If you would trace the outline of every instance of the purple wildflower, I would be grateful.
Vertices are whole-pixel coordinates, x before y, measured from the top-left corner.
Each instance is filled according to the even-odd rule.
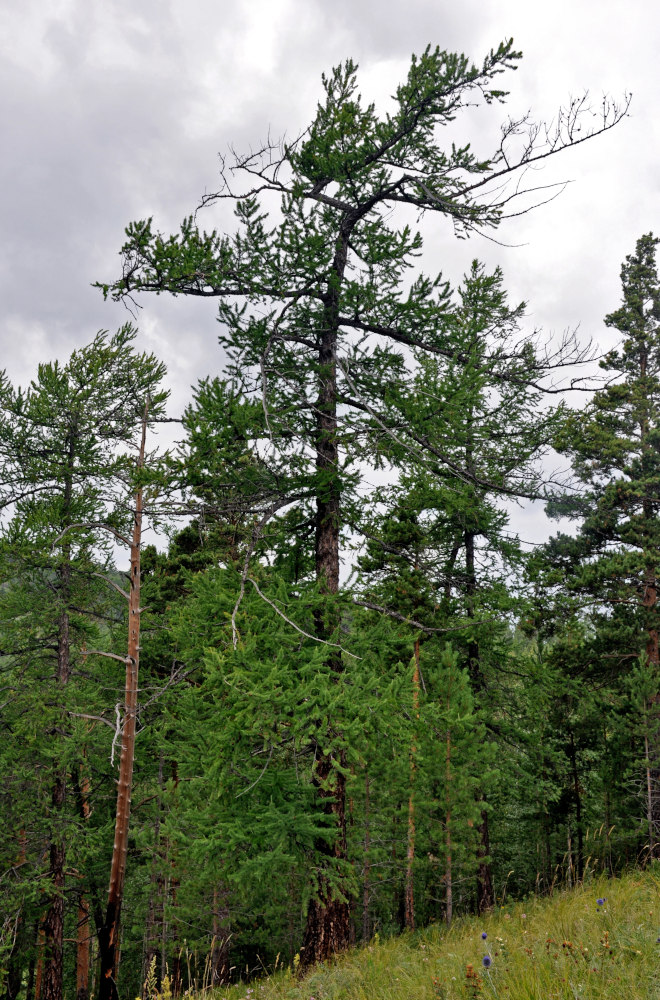
[[[598,898],[596,902],[597,902],[597,906],[599,907],[603,906],[606,901],[606,898]]]
[[[492,963],[492,960],[489,954],[484,955],[484,956],[482,960],[482,964],[484,968],[489,969]]]
[[[487,938],[487,934],[484,930],[481,935],[482,940],[486,940]]]

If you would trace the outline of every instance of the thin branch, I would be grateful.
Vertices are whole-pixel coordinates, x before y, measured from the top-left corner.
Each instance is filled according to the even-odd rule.
[[[125,599],[130,600],[130,595],[125,591],[117,584],[113,581],[108,578],[103,574],[102,574],[93,571],[92,576],[93,576],[103,580],[106,583],[113,588],[125,598]]]
[[[447,628],[439,628],[427,626],[411,618],[393,610],[366,600],[356,598],[353,602],[357,605],[372,610],[378,611],[404,623],[412,626],[421,630],[426,634],[441,634],[468,629],[478,625],[488,624],[500,620],[496,617],[489,618],[476,621],[471,621],[460,625]]]
[[[246,788],[236,794],[235,799],[245,794],[258,784],[261,779],[265,773],[270,763],[272,757],[273,751],[273,746],[271,745],[270,753],[266,762],[261,772],[258,776],[255,781]]]
[[[114,757],[117,743],[123,729],[120,710],[120,703],[116,703],[115,708],[115,714],[116,718],[115,731],[111,746],[111,753],[110,758],[111,766],[114,766]]]
[[[124,657],[114,654],[103,651],[97,650],[86,650],[84,655],[99,655],[108,658],[113,659],[125,665],[126,665],[127,661],[130,658],[124,656]]]
[[[131,543],[126,537],[122,535],[110,526],[103,522],[82,522],[69,525],[57,536],[51,545],[51,549],[55,547],[68,531],[77,528],[102,528],[108,531],[125,544],[130,547]]]
[[[236,623],[236,617],[245,592],[245,583],[248,578],[250,560],[265,525],[277,511],[295,501],[303,498],[306,494],[299,494],[275,502],[266,510],[261,519],[254,527],[251,539],[247,549],[242,570],[238,597],[232,611],[231,620],[233,648],[236,649],[238,644],[238,631]]]
[[[246,578],[252,583],[260,597],[273,608],[276,613],[285,620],[288,624],[305,637],[319,643],[338,649],[342,652],[351,657],[359,660],[363,658],[348,651],[340,644],[331,642],[312,635],[301,628],[284,614],[269,598],[265,596],[254,579],[250,577]]]
[[[108,726],[114,730],[116,728],[113,724],[103,717],[86,713],[79,713],[71,711],[68,711],[68,715],[72,717],[79,718],[88,719],[94,721],[100,722]]]

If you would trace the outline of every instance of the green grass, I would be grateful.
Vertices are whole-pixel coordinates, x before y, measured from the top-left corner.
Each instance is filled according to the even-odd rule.
[[[634,873],[618,879],[595,879],[575,890],[557,892],[549,899],[533,899],[505,906],[485,917],[458,919],[449,931],[439,925],[352,950],[334,962],[317,968],[300,981],[290,970],[247,984],[212,991],[209,1000],[459,1000],[496,997],[508,1000],[660,1000],[660,866],[654,872]],[[487,952],[491,957],[492,966],[486,970],[481,961]],[[602,907],[596,906],[599,896],[607,899]]]

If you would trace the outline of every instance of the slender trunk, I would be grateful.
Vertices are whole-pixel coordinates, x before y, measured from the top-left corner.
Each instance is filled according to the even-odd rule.
[[[216,885],[213,896],[213,944],[211,952],[210,971],[210,987],[214,987],[226,984],[230,981],[229,947],[229,909],[225,899],[227,891],[220,891]]]
[[[365,771],[365,800],[364,823],[364,868],[363,891],[362,928],[362,938],[366,943],[370,938],[370,925],[369,912],[370,890],[370,859],[369,855],[370,845],[370,784],[368,771]]]
[[[78,898],[77,941],[76,958],[76,1000],[89,1000],[89,977],[91,961],[91,946],[92,938],[90,924],[90,904],[84,893],[80,892]],[[76,783],[76,789],[81,813],[84,820],[88,820],[91,812],[89,802],[90,783],[88,777],[83,774],[83,765],[81,763]],[[86,752],[83,748],[83,758],[87,757]]]
[[[131,545],[128,638],[125,685],[125,707],[116,810],[116,819],[108,899],[104,924],[99,934],[100,970],[99,1000],[118,1000],[116,979],[119,956],[119,934],[127,858],[138,697],[138,681],[140,629],[140,555],[143,499],[141,486],[136,491],[133,531]],[[147,411],[145,406],[138,464],[138,469],[143,468],[145,447]]]
[[[612,825],[611,822],[611,808],[610,789],[608,785],[605,790],[604,810],[605,820],[606,842],[606,855],[605,862],[608,874],[612,877],[613,873],[611,834]]]
[[[492,908],[495,903],[490,856],[490,847],[488,815],[485,796],[482,790],[477,799],[485,806],[481,810],[481,821],[478,827],[480,841],[477,850],[478,869],[477,874],[477,912],[482,913]],[[466,565],[466,608],[468,618],[474,618],[477,585],[475,559],[475,536],[473,532],[465,532]],[[473,690],[478,697],[484,690],[485,683],[480,661],[479,644],[475,637],[468,642],[468,667]]]
[[[650,745],[648,735],[646,732],[644,736],[645,748],[646,771],[647,809],[647,817],[649,844],[649,858],[654,858],[656,854],[655,822],[654,809],[654,776],[650,764]]]
[[[76,1000],[89,1000],[89,982],[91,942],[90,925],[90,905],[82,892],[78,899],[77,945],[76,960]]]
[[[395,805],[393,816],[392,837],[392,861],[393,883],[393,909],[399,927],[402,931],[405,927],[405,906],[404,893],[399,878],[399,869],[397,847],[399,840],[398,818],[402,811],[402,804],[399,800]]]
[[[39,923],[37,939],[37,956],[34,991],[35,991],[35,1000],[42,1000],[43,981],[44,965],[45,941],[44,918],[42,918]]]
[[[165,844],[164,859],[165,866],[162,881],[162,914],[160,944],[160,979],[161,985],[167,974],[168,923],[168,907],[167,903],[170,888],[168,863],[169,861],[169,842],[166,838]]]
[[[446,736],[445,767],[446,806],[445,819],[445,849],[446,853],[445,866],[445,884],[446,920],[447,928],[451,925],[453,914],[453,882],[452,859],[452,831],[451,827],[452,815],[452,801],[451,797],[452,777],[451,764],[452,760],[451,747],[451,731],[448,727]]]
[[[35,975],[37,960],[37,947],[39,932],[39,924],[38,921],[34,924],[32,936],[32,944],[28,968],[28,974],[26,988],[25,1000],[34,1000],[35,980]]]
[[[409,777],[408,828],[405,897],[405,925],[407,929],[414,930],[415,926],[414,905],[414,881],[413,874],[415,854],[415,810],[414,791],[416,767],[416,752],[415,735],[413,734],[410,752]],[[413,719],[413,727],[419,718],[420,664],[420,642],[419,638],[415,640],[414,651],[414,663],[412,685]]]
[[[485,807],[481,809],[481,821],[478,827],[480,839],[477,851],[478,868],[477,875],[477,909],[479,913],[483,913],[493,908],[495,901],[490,858],[490,845],[488,811]],[[485,798],[482,794],[480,801],[485,804]]]
[[[49,869],[51,881],[49,906],[43,922],[44,942],[44,959],[43,980],[40,984],[43,1000],[62,1000],[63,992],[64,895],[66,862],[66,850],[63,831],[61,827],[66,799],[66,770],[60,766],[55,776],[51,796],[53,823],[49,856]],[[69,606],[71,591],[71,547],[68,539],[62,546],[61,563],[57,571],[60,604],[61,608],[58,625],[56,682],[60,690],[59,699],[64,702],[64,690],[68,684],[71,672]],[[68,447],[67,472],[63,494],[63,525],[68,528],[70,522],[76,437],[75,428],[69,432]]]
[[[660,693],[656,693],[650,700],[645,736],[646,779],[647,793],[647,819],[649,834],[649,859],[660,858]],[[657,592],[656,569],[647,570],[645,591],[643,604],[647,611],[649,618],[647,629],[646,656],[648,661],[655,669],[657,674],[660,663],[660,652],[659,631],[657,625]],[[651,735],[649,739],[649,728]]]
[[[575,861],[575,872],[576,882],[579,882],[582,877],[582,870],[584,858],[584,846],[583,842],[584,836],[582,821],[582,802],[577,759],[577,751],[575,745],[573,733],[571,729],[569,743],[569,756],[573,781],[573,792],[574,796],[577,839],[577,849]]]
[[[167,881],[167,891],[164,902],[167,913],[167,924],[164,928],[164,948],[171,956],[170,984],[173,996],[178,996],[183,990],[183,979],[182,946],[179,937],[180,922],[177,916],[178,894],[180,882],[177,872],[175,845],[166,835]],[[174,790],[178,788],[179,780],[177,762],[173,759],[170,763],[171,769],[171,778]]]
[[[147,1000],[144,985],[153,961],[158,989],[160,989],[162,980],[156,969],[156,960],[160,953],[161,930],[164,916],[163,897],[163,859],[161,851],[161,814],[163,806],[162,800],[164,785],[164,760],[162,750],[159,756],[158,781],[158,796],[156,808],[156,817],[154,826],[153,853],[150,881],[150,889],[146,924],[144,938],[143,965],[142,981],[143,987],[142,1000]]]
[[[12,947],[6,962],[5,975],[5,1000],[16,1000],[22,987],[25,958],[30,946],[29,937],[29,929],[25,926],[22,916],[16,917]]]
[[[649,827],[649,858],[660,858],[660,692],[656,692],[650,700],[652,708],[647,726],[651,726],[651,739],[648,738],[648,727],[645,736],[647,767],[647,819]],[[658,610],[656,551],[652,542],[644,553],[646,567],[645,571],[643,605],[647,612],[646,628],[647,632],[646,653],[647,659],[657,672],[660,665],[660,641],[657,615]],[[655,444],[649,438],[650,431],[648,414],[645,410],[640,421],[640,439],[643,453],[655,450]],[[653,537],[652,527],[655,517],[652,500],[646,498],[643,503],[644,518],[649,526],[648,534]],[[640,377],[646,379],[648,364],[648,350],[644,349],[640,357]]]
[[[323,325],[318,337],[318,393],[315,439],[317,480],[315,550],[316,576],[321,593],[329,598],[326,608],[320,609],[316,617],[316,632],[319,639],[332,642],[339,624],[334,603],[339,587],[340,492],[337,411],[337,362],[339,291],[347,261],[350,226],[346,219],[336,245],[331,277],[324,302]],[[341,869],[347,860],[345,782],[342,770],[345,766],[345,754],[341,751],[322,752],[318,748],[313,780],[324,812],[331,817],[336,830],[334,842],[329,844],[319,839],[315,846],[319,858],[316,893],[310,902],[301,951],[301,969],[305,969],[348,947],[350,940],[350,913],[348,901],[339,899],[326,872],[334,870],[335,876],[342,880]],[[344,670],[340,655],[331,652],[329,659],[331,671],[338,675]],[[338,732],[322,734],[336,740]]]

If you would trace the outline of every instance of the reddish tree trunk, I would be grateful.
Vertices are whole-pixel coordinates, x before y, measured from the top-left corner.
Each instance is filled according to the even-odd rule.
[[[98,934],[100,958],[99,1000],[118,1000],[116,979],[119,956],[119,935],[127,857],[138,699],[138,684],[140,625],[140,554],[143,500],[141,487],[136,491],[133,529],[131,545],[128,638],[125,685],[125,707],[117,797],[115,830],[107,908],[104,923]],[[138,465],[138,469],[143,468],[145,447],[147,413],[145,408]]]
[[[76,1000],[89,1000],[89,978],[91,945],[90,922],[90,908],[89,903],[83,894],[79,894],[78,906],[77,942],[76,963]]]

